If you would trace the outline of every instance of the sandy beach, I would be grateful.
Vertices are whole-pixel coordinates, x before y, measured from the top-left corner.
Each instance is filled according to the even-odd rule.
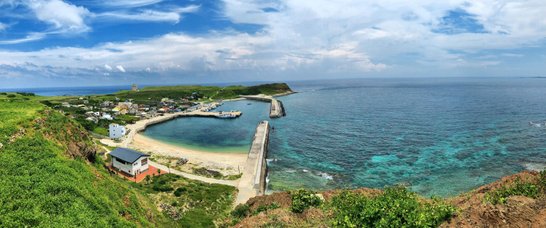
[[[129,145],[129,147],[142,151],[169,157],[184,158],[188,159],[188,162],[197,166],[205,167],[221,171],[222,170],[227,173],[236,173],[243,170],[248,155],[246,151],[242,151],[241,153],[223,153],[197,150],[185,148],[177,145],[174,145],[155,140],[138,133],[134,135],[132,142]]]

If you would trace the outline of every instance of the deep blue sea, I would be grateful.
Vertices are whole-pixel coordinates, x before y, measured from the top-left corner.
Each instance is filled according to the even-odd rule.
[[[546,79],[528,78],[497,79],[493,78],[467,78],[445,79],[371,79],[301,82],[288,83],[299,93],[281,98],[287,111],[287,117],[270,120],[268,116],[269,104],[249,101],[226,102],[219,110],[242,110],[242,118],[230,120],[199,118],[183,118],[153,126],[144,132],[147,136],[171,143],[226,152],[247,151],[257,123],[264,119],[269,120],[274,128],[271,134],[268,158],[269,162],[269,190],[283,190],[305,187],[319,190],[346,187],[381,187],[397,184],[406,184],[414,191],[427,195],[452,196],[525,169],[541,168],[546,164],[546,128],[543,124],[546,120]]]
[[[20,88],[4,89],[0,89],[3,93],[4,91],[11,92],[31,92],[41,96],[73,96],[92,95],[109,94],[117,92],[121,90],[130,90],[132,86],[128,85],[129,86],[106,86],[84,87],[62,87],[40,88]]]

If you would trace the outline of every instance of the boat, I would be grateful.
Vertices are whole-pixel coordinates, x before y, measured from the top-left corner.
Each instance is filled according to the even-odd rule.
[[[230,119],[235,118],[238,116],[232,113],[222,113],[218,115],[218,118],[226,119]]]

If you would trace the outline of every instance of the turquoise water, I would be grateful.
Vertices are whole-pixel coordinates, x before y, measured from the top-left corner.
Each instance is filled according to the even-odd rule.
[[[151,138],[157,139],[168,143],[201,150],[223,152],[234,152],[247,153],[250,148],[250,142],[255,132],[255,128],[260,121],[268,118],[269,105],[267,103],[251,101],[237,101],[233,102],[226,102],[214,111],[225,111],[238,110],[243,112],[242,116],[236,119],[222,119],[197,117],[179,118],[166,122],[148,127],[143,134]]]
[[[290,83],[292,87],[300,93],[280,98],[287,110],[287,117],[270,120],[274,129],[271,134],[269,153],[269,190],[282,190],[304,187],[316,189],[327,189],[345,187],[381,187],[400,183],[409,185],[414,191],[427,195],[449,196],[463,192],[533,166],[540,167],[546,164],[546,128],[531,126],[528,121],[546,121],[546,79],[371,79],[307,82]],[[236,109],[244,111],[243,117],[235,120],[226,120],[195,118],[179,119],[154,126],[146,130],[145,134],[156,139],[205,148],[235,148],[247,150],[257,123],[263,119],[268,119],[268,105],[260,102],[237,101],[224,104],[220,109],[227,110]]]

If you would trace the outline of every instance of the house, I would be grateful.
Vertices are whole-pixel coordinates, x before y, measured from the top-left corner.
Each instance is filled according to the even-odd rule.
[[[107,108],[115,106],[113,105],[115,104],[111,101],[104,101],[101,105],[101,107]]]
[[[135,176],[141,173],[145,172],[149,169],[148,158],[151,156],[137,151],[125,148],[116,148],[109,154],[112,158],[112,167],[123,172],[132,176]]]
[[[109,120],[113,120],[113,118],[110,114],[106,113],[103,113],[101,117],[99,118],[102,119]]]
[[[126,134],[126,129],[125,127],[118,124],[113,123],[109,125],[109,137],[112,139],[118,139],[122,137]]]

